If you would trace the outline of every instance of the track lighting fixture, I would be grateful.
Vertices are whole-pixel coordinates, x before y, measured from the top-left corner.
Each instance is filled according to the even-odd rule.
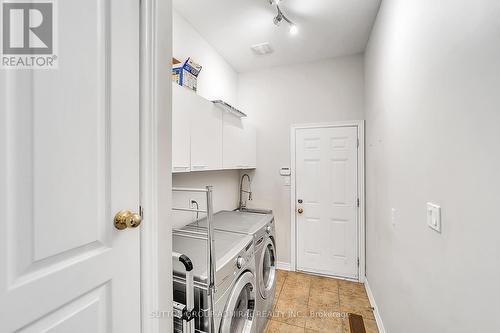
[[[290,26],[290,34],[294,35],[298,33],[298,29],[297,25],[290,20],[286,16],[281,10],[279,6],[280,0],[269,0],[270,4],[276,6],[278,12],[276,17],[275,17],[273,21],[276,26],[279,26],[283,20],[287,22]]]

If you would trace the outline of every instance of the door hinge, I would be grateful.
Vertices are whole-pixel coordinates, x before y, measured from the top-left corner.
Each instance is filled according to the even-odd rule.
[[[360,200],[358,197],[357,202],[357,206],[359,209],[360,205]]]
[[[359,137],[357,140],[357,148],[359,148],[360,144]]]
[[[358,257],[357,262],[358,268],[360,265],[360,261]]]

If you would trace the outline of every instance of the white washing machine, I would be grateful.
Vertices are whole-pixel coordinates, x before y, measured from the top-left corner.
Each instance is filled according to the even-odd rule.
[[[230,231],[235,233],[251,235],[254,241],[256,270],[257,296],[257,301],[255,310],[257,323],[257,328],[256,332],[264,332],[268,317],[271,314],[274,301],[276,282],[276,266],[277,262],[276,251],[275,222],[272,214],[267,214],[233,211],[220,211],[214,215],[214,229],[221,231]],[[206,218],[190,224],[193,226],[201,227],[206,229],[207,223]]]
[[[224,333],[252,333],[257,332],[257,322],[254,314],[258,295],[255,273],[255,262],[252,236],[221,231],[214,231],[216,271],[215,277],[216,289],[213,299],[214,305],[215,332]],[[207,266],[206,262],[207,244],[206,240],[173,235],[173,251],[187,255],[193,264],[193,270],[195,289],[195,308],[197,315],[194,320],[196,332],[209,332],[208,307],[208,301],[206,288],[207,280]],[[177,261],[173,263],[174,278],[174,301],[185,304],[185,270],[183,265]],[[174,322],[174,331],[178,332],[175,327],[179,324]]]

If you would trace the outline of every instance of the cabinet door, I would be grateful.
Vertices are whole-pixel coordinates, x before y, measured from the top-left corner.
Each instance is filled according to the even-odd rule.
[[[212,103],[198,96],[195,109],[193,108],[191,114],[191,171],[218,170],[222,169],[222,111]]]
[[[243,120],[244,124],[243,140],[242,144],[244,148],[244,155],[243,164],[249,169],[256,168],[256,147],[257,143],[256,130],[254,126],[247,121]]]
[[[256,133],[254,127],[249,124],[248,120],[237,117],[229,113],[223,113],[223,169],[250,169],[256,167]]]
[[[175,84],[173,84],[172,89],[173,108],[172,109],[172,170],[174,173],[183,172],[190,172],[190,115],[191,111],[195,105],[195,99],[191,96],[192,92],[185,88]]]

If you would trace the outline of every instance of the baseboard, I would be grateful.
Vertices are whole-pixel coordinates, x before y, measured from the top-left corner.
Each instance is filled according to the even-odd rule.
[[[387,333],[383,324],[383,322],[375,300],[373,294],[369,285],[368,279],[365,277],[364,285],[371,305],[374,309],[374,314],[376,321],[378,327],[379,333]]]
[[[291,267],[290,263],[278,262],[277,263],[277,269],[288,271],[292,270],[291,269]]]

